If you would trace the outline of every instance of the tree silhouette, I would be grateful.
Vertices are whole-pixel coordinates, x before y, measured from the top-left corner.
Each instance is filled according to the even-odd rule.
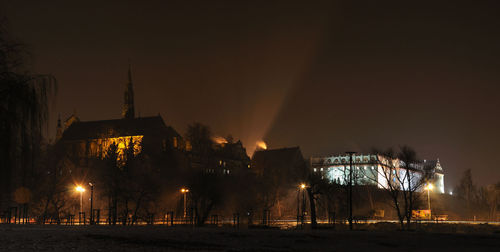
[[[407,146],[402,146],[397,153],[390,149],[383,151],[373,150],[377,155],[377,161],[382,167],[382,169],[377,169],[375,177],[370,174],[365,174],[367,178],[378,184],[382,188],[390,195],[392,202],[400,223],[401,229],[405,230],[405,219],[406,221],[406,228],[409,229],[412,217],[412,213],[415,207],[415,203],[417,200],[417,191],[421,190],[423,186],[428,180],[428,176],[420,165],[415,151],[411,148]]]
[[[5,27],[6,21],[1,19],[0,24],[0,193],[0,204],[8,200],[8,196],[14,188],[27,185],[29,175],[33,174],[36,158],[40,150],[41,132],[48,115],[48,101],[56,91],[56,80],[52,75],[33,74],[28,68],[28,54],[24,45],[11,39]]]

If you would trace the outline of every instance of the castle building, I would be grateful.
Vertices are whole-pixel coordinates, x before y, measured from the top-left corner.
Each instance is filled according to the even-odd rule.
[[[420,186],[419,190],[423,190],[422,182],[433,184],[437,192],[444,193],[444,175],[442,167],[439,160],[425,160],[406,165],[403,161],[395,158],[391,158],[378,154],[355,154],[352,158],[352,176],[353,184],[358,185],[373,185],[382,188],[387,188],[390,183],[394,183],[401,189],[405,190],[411,186],[406,178],[410,177],[413,188]],[[346,154],[341,155],[335,155],[323,157],[310,157],[310,166],[314,173],[318,173],[332,182],[344,185],[348,183],[350,175],[350,156]]]

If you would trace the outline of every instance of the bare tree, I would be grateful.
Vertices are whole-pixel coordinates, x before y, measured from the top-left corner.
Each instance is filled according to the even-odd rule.
[[[468,168],[463,174],[461,178],[459,183],[455,189],[456,195],[464,200],[466,204],[467,214],[469,218],[472,214],[472,205],[476,199],[477,189],[473,182],[472,175],[472,171]]]
[[[401,229],[405,229],[405,219],[406,221],[406,229],[410,228],[412,213],[415,208],[415,203],[418,197],[417,192],[421,190],[423,186],[428,180],[428,175],[424,172],[423,167],[418,160],[416,156],[416,152],[408,146],[402,146],[397,154],[391,149],[384,152],[376,151],[377,155],[377,163],[382,167],[376,170],[376,177],[368,173],[366,177],[373,181],[380,187],[387,191],[391,198],[392,202],[400,223]]]
[[[500,205],[500,182],[495,184],[489,185],[483,188],[484,192],[485,200],[486,204],[488,207],[488,218],[491,220],[497,220],[498,216],[497,211],[498,213],[498,208]]]
[[[206,126],[200,123],[195,123],[188,126],[186,138],[192,147],[191,151],[189,154],[190,164],[191,168],[187,178],[190,189],[192,203],[197,219],[197,225],[203,225],[214,207],[222,201],[222,191],[220,177],[215,173],[216,167],[216,163],[213,146],[212,135],[210,129]]]
[[[311,217],[311,227],[316,229],[317,225],[317,203],[321,195],[326,194],[330,192],[331,194],[331,190],[329,190],[332,186],[327,179],[323,177],[318,173],[310,173],[307,180],[307,185],[306,189],[308,194],[309,202]]]

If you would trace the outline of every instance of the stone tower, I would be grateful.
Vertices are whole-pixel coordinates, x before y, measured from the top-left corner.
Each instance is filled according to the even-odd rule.
[[[128,119],[134,118],[135,116],[134,103],[134,94],[133,89],[131,69],[130,65],[129,63],[128,76],[128,81],[124,95],[124,101],[122,111],[122,117]]]

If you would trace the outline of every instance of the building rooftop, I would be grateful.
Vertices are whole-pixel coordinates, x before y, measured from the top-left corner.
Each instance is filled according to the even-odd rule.
[[[166,126],[162,118],[159,116],[133,118],[127,119],[99,120],[101,121],[78,121],[71,124],[64,132],[62,138],[65,140],[72,140],[95,139],[100,138],[140,135],[164,133],[175,136],[180,136],[171,126]]]

